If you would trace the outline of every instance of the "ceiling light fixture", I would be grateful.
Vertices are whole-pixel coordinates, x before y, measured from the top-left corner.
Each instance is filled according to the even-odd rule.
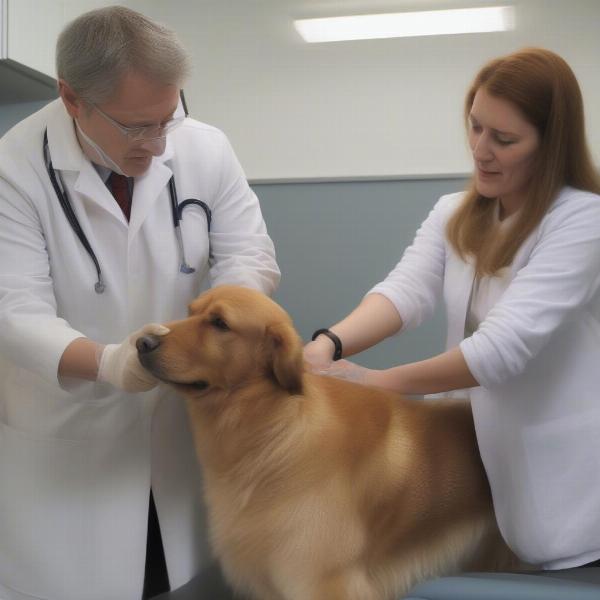
[[[496,6],[491,7],[396,13],[360,15],[325,18],[304,19],[294,21],[294,26],[306,42],[313,43],[386,38],[442,35],[504,31],[514,29],[514,6]]]

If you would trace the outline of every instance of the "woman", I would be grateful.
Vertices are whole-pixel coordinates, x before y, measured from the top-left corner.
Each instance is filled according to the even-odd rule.
[[[597,397],[600,384],[600,186],[586,145],[582,97],[576,78],[564,60],[548,50],[528,49],[492,61],[479,72],[467,95],[465,112],[475,171],[468,191],[442,197],[416,234],[416,238],[389,276],[372,289],[350,316],[315,337],[305,350],[306,360],[319,370],[406,393],[427,394],[469,388],[480,451],[489,477],[498,522],[506,541],[523,560],[546,569],[575,567],[600,559],[600,405]],[[348,356],[363,350],[390,335],[420,324],[433,310],[436,299],[443,294],[448,322],[447,351],[430,359],[385,370],[369,370],[346,362],[331,364],[332,354]]]

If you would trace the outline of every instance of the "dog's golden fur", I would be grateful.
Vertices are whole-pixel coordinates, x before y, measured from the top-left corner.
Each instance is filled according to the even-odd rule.
[[[143,364],[159,378],[176,386],[187,402],[199,458],[203,467],[212,545],[233,588],[258,600],[394,600],[423,578],[470,568],[494,568],[511,555],[500,540],[493,515],[488,485],[478,454],[469,405],[461,402],[408,400],[394,393],[304,372],[302,344],[286,311],[265,296],[252,290],[223,285],[208,291],[190,305],[190,318],[167,324],[171,331],[139,354]]]

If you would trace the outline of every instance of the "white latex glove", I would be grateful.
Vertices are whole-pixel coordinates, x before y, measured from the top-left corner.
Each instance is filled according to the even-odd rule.
[[[369,383],[367,379],[372,370],[347,360],[342,359],[334,362],[332,361],[329,366],[323,369],[314,371],[315,373],[347,380],[363,384]]]
[[[160,382],[152,374],[143,367],[139,361],[137,349],[135,343],[139,337],[146,334],[165,335],[170,331],[167,327],[154,323],[145,326],[141,329],[131,334],[120,344],[109,344],[100,349],[98,356],[98,370],[97,381],[110,383],[115,387],[128,392],[138,392],[150,390]]]

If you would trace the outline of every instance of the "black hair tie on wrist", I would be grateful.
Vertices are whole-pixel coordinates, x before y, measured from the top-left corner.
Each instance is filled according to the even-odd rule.
[[[333,343],[335,348],[333,355],[333,361],[341,360],[342,356],[342,344],[340,338],[336,334],[325,328],[321,328],[314,332],[311,339],[313,341],[320,335],[322,334],[328,337]]]

